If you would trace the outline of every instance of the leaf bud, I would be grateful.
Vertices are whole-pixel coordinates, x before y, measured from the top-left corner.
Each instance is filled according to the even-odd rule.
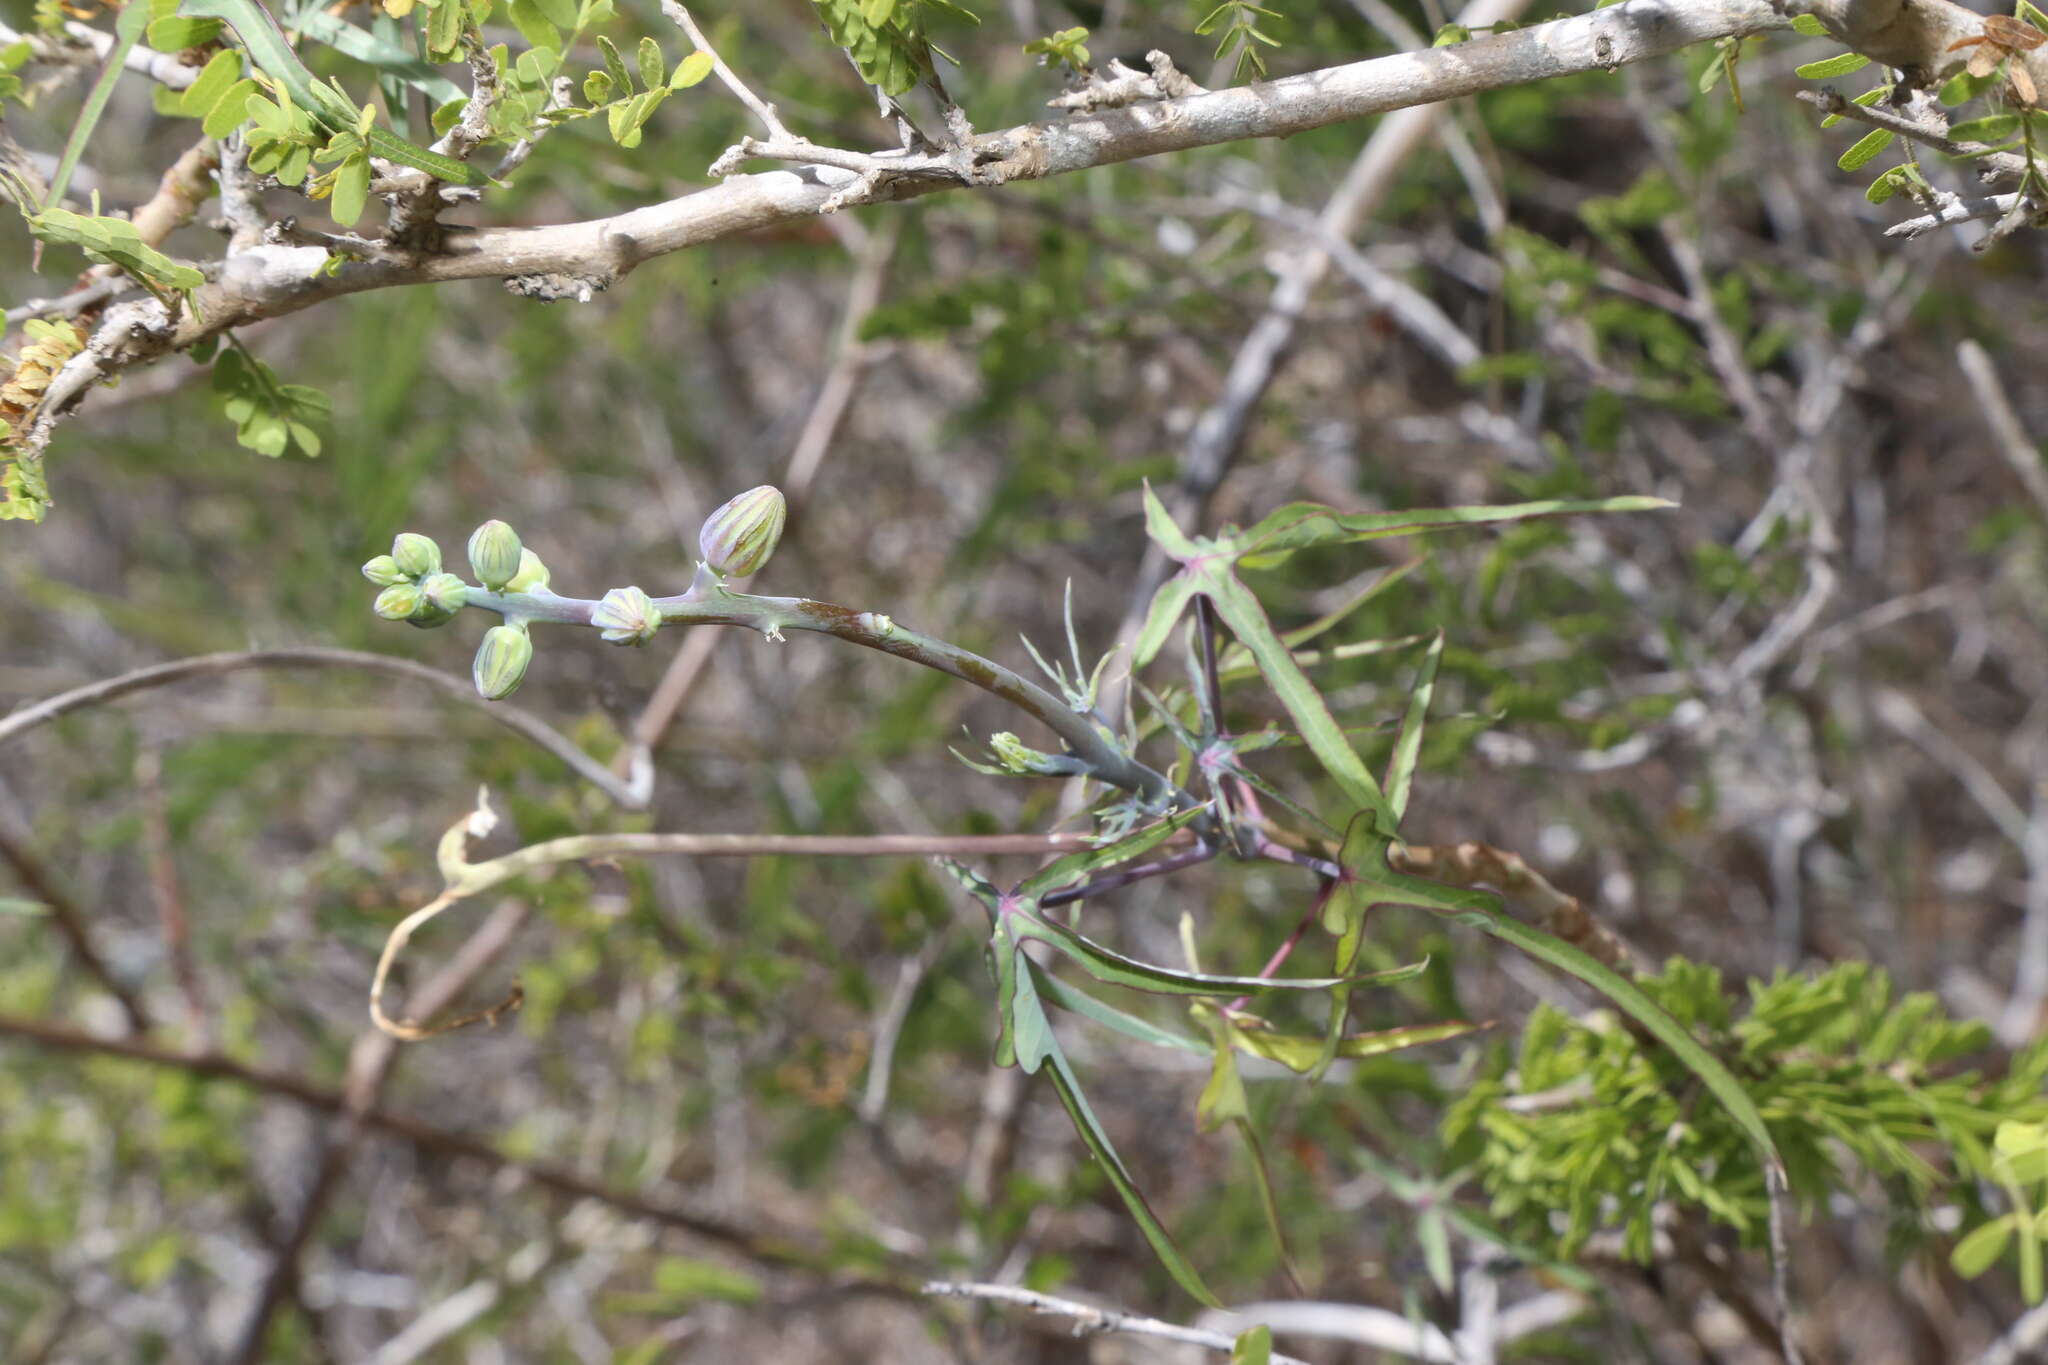
[[[1031,748],[1023,744],[1012,732],[998,732],[991,735],[989,741],[990,750],[1004,769],[1019,775],[1043,775],[1059,771],[1061,765],[1055,756]]]
[[[386,587],[405,580],[405,575],[398,567],[392,555],[377,555],[361,567],[362,575],[372,583],[380,587]]]
[[[519,570],[505,585],[504,591],[508,593],[547,593],[550,580],[550,572],[541,559],[529,548],[521,548]]]
[[[473,681],[479,694],[487,700],[499,700],[509,696],[519,687],[534,653],[527,627],[523,624],[506,623],[492,628],[485,633],[474,660]]]
[[[411,617],[419,608],[423,600],[422,590],[415,582],[401,581],[383,588],[373,603],[373,609],[377,615],[387,620],[402,621]]]
[[[480,525],[468,540],[467,551],[469,562],[479,582],[493,592],[501,591],[519,572],[522,566],[522,547],[518,535],[506,522],[493,519]]]
[[[431,538],[415,533],[406,532],[398,535],[394,540],[391,554],[398,570],[409,577],[418,579],[442,571],[442,560],[438,546]]]
[[[754,574],[765,565],[781,536],[786,518],[786,502],[781,491],[770,485],[761,485],[735,496],[711,514],[701,526],[699,542],[703,562],[718,574],[743,577]]]
[[[602,639],[612,644],[642,644],[652,638],[662,623],[662,613],[643,590],[635,586],[610,590],[592,612],[591,623],[602,630]]]

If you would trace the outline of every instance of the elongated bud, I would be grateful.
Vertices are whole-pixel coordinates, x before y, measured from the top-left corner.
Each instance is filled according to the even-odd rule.
[[[711,514],[700,529],[700,550],[704,563],[718,574],[742,577],[752,575],[766,564],[782,533],[786,518],[786,503],[782,492],[771,485],[758,486],[734,497]]]
[[[550,580],[550,572],[540,558],[529,548],[522,548],[520,554],[520,565],[518,571],[505,586],[504,591],[508,593],[539,593],[547,591]]]
[[[602,639],[612,644],[642,644],[652,638],[662,623],[662,613],[643,590],[635,586],[610,590],[592,612],[591,622],[602,630]]]
[[[405,580],[405,574],[399,569],[393,556],[389,555],[379,555],[368,561],[361,568],[362,575],[372,583],[380,587],[386,587]]]
[[[407,581],[400,581],[384,588],[373,602],[373,609],[377,615],[387,620],[400,621],[410,618],[422,605],[423,593],[417,584]]]
[[[522,548],[518,535],[507,523],[493,519],[479,526],[469,539],[467,549],[469,562],[479,582],[493,592],[501,591],[521,570]]]
[[[399,534],[393,541],[392,557],[399,571],[409,577],[418,579],[442,571],[442,560],[438,546],[430,537],[408,532]]]
[[[509,696],[520,686],[533,654],[533,647],[525,624],[507,624],[492,627],[484,636],[473,663],[473,681],[479,694],[487,700],[499,700]]]

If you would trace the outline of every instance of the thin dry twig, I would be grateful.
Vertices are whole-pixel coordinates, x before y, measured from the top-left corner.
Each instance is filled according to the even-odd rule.
[[[297,1290],[300,1260],[369,1131],[364,1115],[374,1109],[399,1053],[394,1040],[379,1031],[361,1033],[350,1053],[339,1126],[319,1142],[306,1192],[290,1228],[281,1239],[268,1275],[228,1357],[236,1365],[256,1365],[266,1357],[265,1345],[273,1315]],[[459,996],[510,942],[528,914],[525,904],[508,901],[483,923],[455,955],[418,991],[418,1003],[427,1011],[439,1011]]]
[[[95,947],[84,912],[51,878],[41,862],[7,829],[0,826],[0,860],[6,863],[23,886],[46,907],[49,917],[81,967],[119,1003],[132,1035],[146,1034],[152,1026],[151,1016],[139,995],[117,977]]]
[[[205,1051],[213,1044],[210,1015],[192,951],[189,920],[179,879],[162,780],[162,751],[154,742],[139,746],[133,771],[142,812],[148,875],[167,955],[186,1006],[187,1024],[198,1048]]]
[[[1985,169],[1999,176],[2020,175],[2026,170],[2026,158],[2015,154],[2001,153],[1986,156],[1987,145],[1974,142],[1959,142],[1949,137],[1946,129],[1926,124],[1901,116],[1881,106],[1859,105],[1830,86],[1816,91],[1799,91],[1796,97],[1815,106],[1824,113],[1890,131],[1954,157],[1981,158],[1980,163]]]
[[[426,684],[453,700],[475,708],[555,756],[626,809],[644,809],[652,774],[636,765],[632,776],[623,781],[542,720],[517,708],[481,699],[468,680],[445,674],[411,660],[366,652],[320,647],[297,647],[201,655],[151,666],[83,686],[21,707],[0,720],[0,746],[56,718],[130,694],[194,678],[215,676],[247,669],[338,668],[380,672]]]
[[[2015,411],[1988,351],[1974,339],[1966,339],[1957,346],[1957,361],[1972,390],[1977,406],[1998,448],[2044,516],[2048,516],[2048,466],[2043,463],[2039,445],[2029,438]]]
[[[1265,1323],[1277,1333],[1357,1343],[1377,1351],[1439,1365],[1463,1365],[1462,1343],[1431,1324],[1418,1325],[1404,1315],[1368,1305],[1310,1301],[1271,1301],[1246,1304],[1229,1310],[1204,1312],[1198,1324],[1236,1332],[1253,1323]],[[1496,1347],[1509,1345],[1527,1336],[1555,1328],[1584,1314],[1590,1305],[1584,1295],[1556,1289],[1499,1309],[1492,1320],[1492,1336]]]
[[[711,60],[714,72],[729,91],[752,111],[760,120],[772,139],[779,141],[798,142],[781,121],[774,106],[758,96],[747,86],[709,43],[687,8],[675,0],[663,0],[663,13],[683,31],[696,50],[705,53]]]
[[[510,1171],[539,1187],[569,1198],[596,1200],[631,1216],[704,1239],[766,1265],[832,1276],[851,1288],[905,1297],[915,1292],[915,1282],[882,1274],[867,1276],[838,1270],[824,1252],[809,1249],[786,1234],[766,1234],[594,1182],[568,1168],[513,1156],[481,1139],[383,1109],[369,1108],[356,1115],[372,1131],[446,1159],[474,1160],[493,1169]],[[346,1112],[349,1103],[342,1092],[314,1084],[298,1074],[254,1067],[218,1053],[186,1053],[139,1040],[102,1037],[43,1020],[0,1014],[0,1037],[12,1037],[62,1054],[116,1057],[205,1079],[230,1081],[328,1114]]]
[[[2048,1302],[2036,1306],[2020,1316],[1995,1342],[1976,1358],[1974,1365],[2018,1365],[2022,1361],[2035,1358],[2038,1348],[2048,1340]]]
[[[1187,1327],[1120,1310],[1102,1308],[1009,1285],[965,1282],[933,1281],[922,1286],[924,1295],[939,1298],[959,1298],[1024,1306],[1036,1313],[1074,1319],[1076,1336],[1123,1333],[1176,1341],[1226,1353],[1233,1351],[1234,1338],[1214,1331]],[[1269,1358],[1277,1365],[1307,1365],[1296,1358],[1274,1351]]]

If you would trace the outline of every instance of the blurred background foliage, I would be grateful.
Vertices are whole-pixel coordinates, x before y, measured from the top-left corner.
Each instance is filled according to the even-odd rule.
[[[1329,276],[1205,523],[1244,522],[1302,496],[1350,510],[1653,492],[1680,510],[1448,536],[1345,626],[1344,637],[1449,636],[1409,838],[1515,849],[1654,963],[1679,954],[1736,982],[1860,962],[1843,1006],[1881,1012],[1891,981],[1969,1022],[1967,1068],[2038,1102],[2041,964],[2048,794],[2048,517],[2000,453],[1956,346],[1984,346],[2025,429],[2048,430],[2048,315],[2035,236],[1972,255],[1964,235],[1898,244],[1792,90],[1825,43],[1782,36],[1749,48],[1742,101],[1698,87],[1716,52],[1476,98],[1404,169],[1357,251],[1439,307],[1482,357],[1454,368],[1342,271]],[[0,1049],[0,1355],[9,1360],[1167,1360],[1159,1343],[1062,1340],[1057,1324],[937,1311],[890,1286],[903,1269],[1088,1291],[1178,1321],[1190,1315],[1044,1088],[994,1070],[980,910],[914,861],[661,861],[564,869],[511,889],[512,938],[473,994],[521,980],[526,1006],[504,1023],[399,1050],[380,1108],[746,1236],[712,1237],[429,1139],[343,1123],[268,1086],[52,1046],[11,1027]],[[734,491],[780,477],[836,357],[860,260],[884,271],[879,304],[853,320],[858,391],[761,587],[873,609],[1022,667],[1021,634],[1054,643],[1067,582],[1084,648],[1116,644],[1143,546],[1138,486],[1165,481],[1288,253],[1372,127],[1350,125],[982,194],[932,197],[658,259],[588,304],[541,305],[480,285],[362,295],[246,331],[265,362],[334,399],[321,457],[266,460],[238,446],[200,367],[174,358],[96,398],[51,454],[52,518],[0,538],[0,697],[11,706],[148,663],[208,651],[319,643],[400,655],[462,675],[477,631],[399,632],[371,617],[355,566],[408,528],[453,545],[486,516],[515,524],[567,593],[686,584],[699,519]],[[119,1037],[123,1013],[70,959],[44,903],[72,903],[170,1051],[206,1047],[333,1096],[365,1053],[367,979],[392,920],[435,893],[434,842],[486,784],[509,819],[489,851],[590,829],[965,833],[1044,829],[1061,816],[1061,786],[979,778],[946,748],[1015,722],[983,695],[817,638],[773,646],[734,633],[663,740],[653,810],[630,815],[485,719],[394,678],[334,671],[241,673],[78,713],[9,746],[0,769],[0,827],[17,881],[0,901],[0,1014]],[[1470,1017],[1493,1031],[1339,1069],[1313,1089],[1246,1066],[1294,1259],[1308,1294],[1455,1323],[1439,1274],[1448,1205],[1459,1258],[1493,1212],[1531,1242],[1556,1233],[1528,1179],[1567,1180],[1578,1137],[1523,1117],[1534,1168],[1480,1150],[1471,1121],[1514,1068],[1635,1045],[1579,1024],[1592,998],[1476,936],[1404,914],[1376,920],[1374,957],[1433,964],[1418,981],[1357,996],[1359,1028]],[[1819,1359],[1964,1360],[2026,1307],[2011,1271],[1959,1279],[1943,1238],[1982,1192],[1946,1178],[1902,1205],[1886,1169],[1852,1163],[1795,1232],[1793,1282]],[[1121,1151],[1195,1264],[1233,1302],[1290,1292],[1239,1144],[1194,1126],[1207,1063],[1077,1027],[1064,1036]],[[1719,1231],[1644,1268],[1589,1248],[1595,1309],[1515,1348],[1519,1359],[1763,1360],[1761,1260]],[[683,193],[745,126],[710,84],[666,102],[630,153],[593,121],[560,128],[489,213],[503,223],[587,218]],[[1013,1],[939,37],[964,63],[948,84],[982,128],[1033,118],[1058,84],[1020,45],[1079,21],[1099,58],[1161,46],[1210,85],[1228,82],[1184,6]],[[1177,961],[1184,913],[1212,969],[1253,972],[1311,894],[1282,868],[1213,866],[1126,890],[1095,909],[1138,956]],[[702,15],[720,49],[803,125],[855,146],[878,139],[870,100],[799,1]],[[517,700],[610,760],[679,645],[624,652],[557,631]],[[130,206],[191,137],[125,82],[78,183]],[[1419,545],[1302,553],[1256,584],[1282,628],[1310,621]],[[1331,0],[1267,19],[1276,74],[1391,50],[1372,3]],[[1414,657],[1399,651],[1325,664],[1316,676],[1354,724],[1397,717]],[[9,227],[8,298],[61,293],[78,260]],[[326,1163],[343,1156],[260,1344],[242,1335]],[[83,87],[74,83],[7,124],[25,147],[56,148]],[[187,913],[199,992],[180,989],[159,922],[171,901]],[[625,4],[611,31],[678,49],[651,6]],[[457,947],[490,906],[426,934],[422,964]],[[883,1092],[871,1066],[894,1001],[900,1025]],[[1232,724],[1252,730],[1279,712],[1246,691]],[[1282,754],[1263,769],[1307,791],[1310,769]],[[797,1231],[822,1265],[762,1251]],[[1441,16],[1394,3],[1425,34]]]

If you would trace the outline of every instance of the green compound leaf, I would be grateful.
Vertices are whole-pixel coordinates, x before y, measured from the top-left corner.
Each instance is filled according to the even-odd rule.
[[[370,180],[370,167],[367,155],[357,153],[346,158],[336,170],[330,205],[330,213],[336,222],[345,227],[352,227],[359,221],[366,205]]]
[[[667,81],[666,65],[658,44],[650,37],[642,37],[636,52],[637,68],[643,87],[650,92],[664,87]]]
[[[1259,1324],[1245,1330],[1233,1341],[1230,1358],[1230,1365],[1270,1365],[1272,1350],[1271,1328],[1265,1324]]]
[[[255,81],[246,78],[233,83],[205,113],[201,127],[206,136],[217,139],[225,138],[244,122],[248,105],[259,89]]]
[[[1490,905],[1456,912],[1450,917],[1478,928],[1567,973],[1609,998],[1673,1053],[1704,1084],[1754,1146],[1767,1177],[1782,1179],[1783,1164],[1774,1142],[1754,1102],[1726,1066],[1633,982],[1583,951],[1535,927],[1522,923],[1497,907]]]
[[[331,86],[318,82],[300,60],[278,22],[258,0],[182,0],[186,15],[222,19],[232,28],[256,66],[331,132],[356,131],[363,137],[373,155],[416,169],[453,184],[482,185],[489,179],[480,170],[446,156],[416,146],[383,129],[363,126],[364,112]],[[130,6],[146,16],[147,6]]]
[[[669,88],[674,92],[698,85],[713,71],[715,64],[709,53],[698,51],[690,54],[680,61],[669,79]]]
[[[78,214],[53,206],[26,219],[32,234],[43,241],[79,247],[94,260],[114,264],[160,288],[181,291],[196,289],[206,282],[202,271],[181,264],[143,242],[136,227],[127,220]]]
[[[2014,1215],[2005,1215],[1979,1227],[1959,1241],[1951,1253],[1951,1266],[1963,1278],[1973,1278],[1986,1272],[2003,1257],[2014,1231]]]
[[[1795,74],[1806,79],[1827,79],[1851,74],[1871,64],[1871,59],[1859,53],[1849,52],[1829,58],[1795,67]]]
[[[2006,113],[1987,116],[1954,124],[1948,134],[1953,141],[1972,141],[1989,144],[2000,143],[2016,136],[2020,130],[2021,120],[2017,114]]]
[[[1838,167],[1846,172],[1858,170],[1883,152],[1897,136],[1890,129],[1874,129],[1849,148],[1839,159]]]

